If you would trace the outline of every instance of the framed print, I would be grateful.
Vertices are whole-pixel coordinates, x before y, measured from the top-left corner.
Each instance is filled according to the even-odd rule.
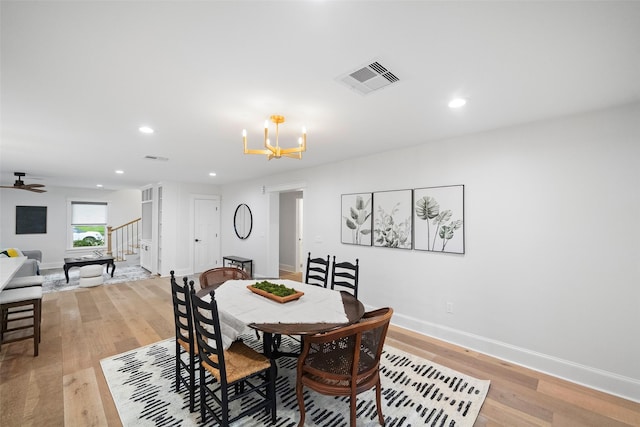
[[[341,201],[341,211],[342,215],[341,222],[341,243],[368,246],[372,246],[372,193],[356,193],[354,194],[343,194]]]
[[[423,188],[414,190],[414,249],[428,251],[465,254],[464,237],[464,185],[447,186]]]
[[[47,234],[47,206],[16,206],[16,234]]]
[[[394,191],[373,192],[373,199],[374,206],[373,213],[373,246],[399,248],[408,249],[412,248],[412,190],[396,190]]]

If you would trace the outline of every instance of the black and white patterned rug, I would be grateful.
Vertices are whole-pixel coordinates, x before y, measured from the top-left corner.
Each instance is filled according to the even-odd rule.
[[[476,379],[389,346],[385,346],[381,369],[383,415],[388,427],[431,426],[465,427],[473,426],[488,391],[490,381]],[[169,339],[102,360],[101,365],[122,422],[123,426],[201,426],[199,412],[190,413],[188,407],[188,396],[183,386],[180,393],[175,393],[174,339]],[[349,398],[324,396],[305,388],[306,426],[322,426],[326,427],[349,426]],[[278,377],[276,387],[278,397],[276,426],[287,427],[297,426],[300,417],[295,392],[296,359],[284,357],[278,360]],[[357,396],[357,426],[378,426],[374,391],[370,390]],[[254,416],[237,421],[233,426],[257,426],[268,425],[269,417],[262,411]],[[260,351],[261,343],[251,334],[243,336],[244,342]],[[294,346],[291,339],[283,336],[283,348]]]
[[[44,278],[43,289],[43,293],[72,290],[79,288],[79,268],[73,268],[69,270],[69,283],[67,283],[63,270],[60,268],[40,271]],[[113,278],[112,276],[106,273],[106,267],[103,266],[103,274],[104,284],[112,284],[148,279],[152,277],[156,277],[149,272],[138,265],[129,265],[117,263]]]

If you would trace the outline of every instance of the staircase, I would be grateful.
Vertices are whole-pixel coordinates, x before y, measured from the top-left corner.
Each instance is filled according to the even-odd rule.
[[[115,261],[129,261],[126,263],[139,265],[140,231],[141,218],[139,218],[117,227],[107,226],[107,256],[113,256]]]

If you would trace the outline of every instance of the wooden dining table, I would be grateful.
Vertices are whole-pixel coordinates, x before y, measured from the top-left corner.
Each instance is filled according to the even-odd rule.
[[[314,321],[310,322],[252,322],[245,325],[262,333],[263,343],[263,351],[266,356],[273,359],[284,356],[298,357],[298,353],[284,352],[279,349],[279,337],[283,335],[294,336],[302,336],[323,333],[358,322],[363,317],[365,310],[363,304],[350,293],[343,291],[338,291],[314,286],[314,292],[305,294],[300,298],[312,298],[320,292],[331,292],[339,294],[345,317],[343,321],[337,322]],[[295,289],[303,289],[311,285],[286,280],[268,279],[273,283],[282,283]],[[220,284],[197,291],[197,295],[202,298],[224,284]],[[248,291],[237,294],[236,298],[246,298],[248,302],[250,298],[266,298]],[[261,280],[232,280],[224,283],[236,282],[243,287]],[[225,310],[225,301],[216,295],[219,312]],[[278,302],[270,305],[275,314],[278,310]],[[281,303],[284,304],[295,304],[296,301]],[[234,302],[242,305],[242,300]]]

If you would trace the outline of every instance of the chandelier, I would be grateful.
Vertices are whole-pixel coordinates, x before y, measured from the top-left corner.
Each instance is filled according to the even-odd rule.
[[[274,115],[270,116],[270,121],[276,124],[276,133],[275,146],[271,145],[268,135],[269,131],[269,121],[265,119],[264,130],[264,145],[265,149],[247,149],[247,135],[246,130],[242,131],[244,147],[244,154],[260,154],[267,155],[269,161],[273,158],[281,158],[282,156],[300,159],[302,158],[302,152],[306,152],[306,130],[303,126],[302,135],[298,140],[298,146],[291,148],[281,148],[278,141],[279,131],[279,124],[285,122],[285,117],[280,115]]]

